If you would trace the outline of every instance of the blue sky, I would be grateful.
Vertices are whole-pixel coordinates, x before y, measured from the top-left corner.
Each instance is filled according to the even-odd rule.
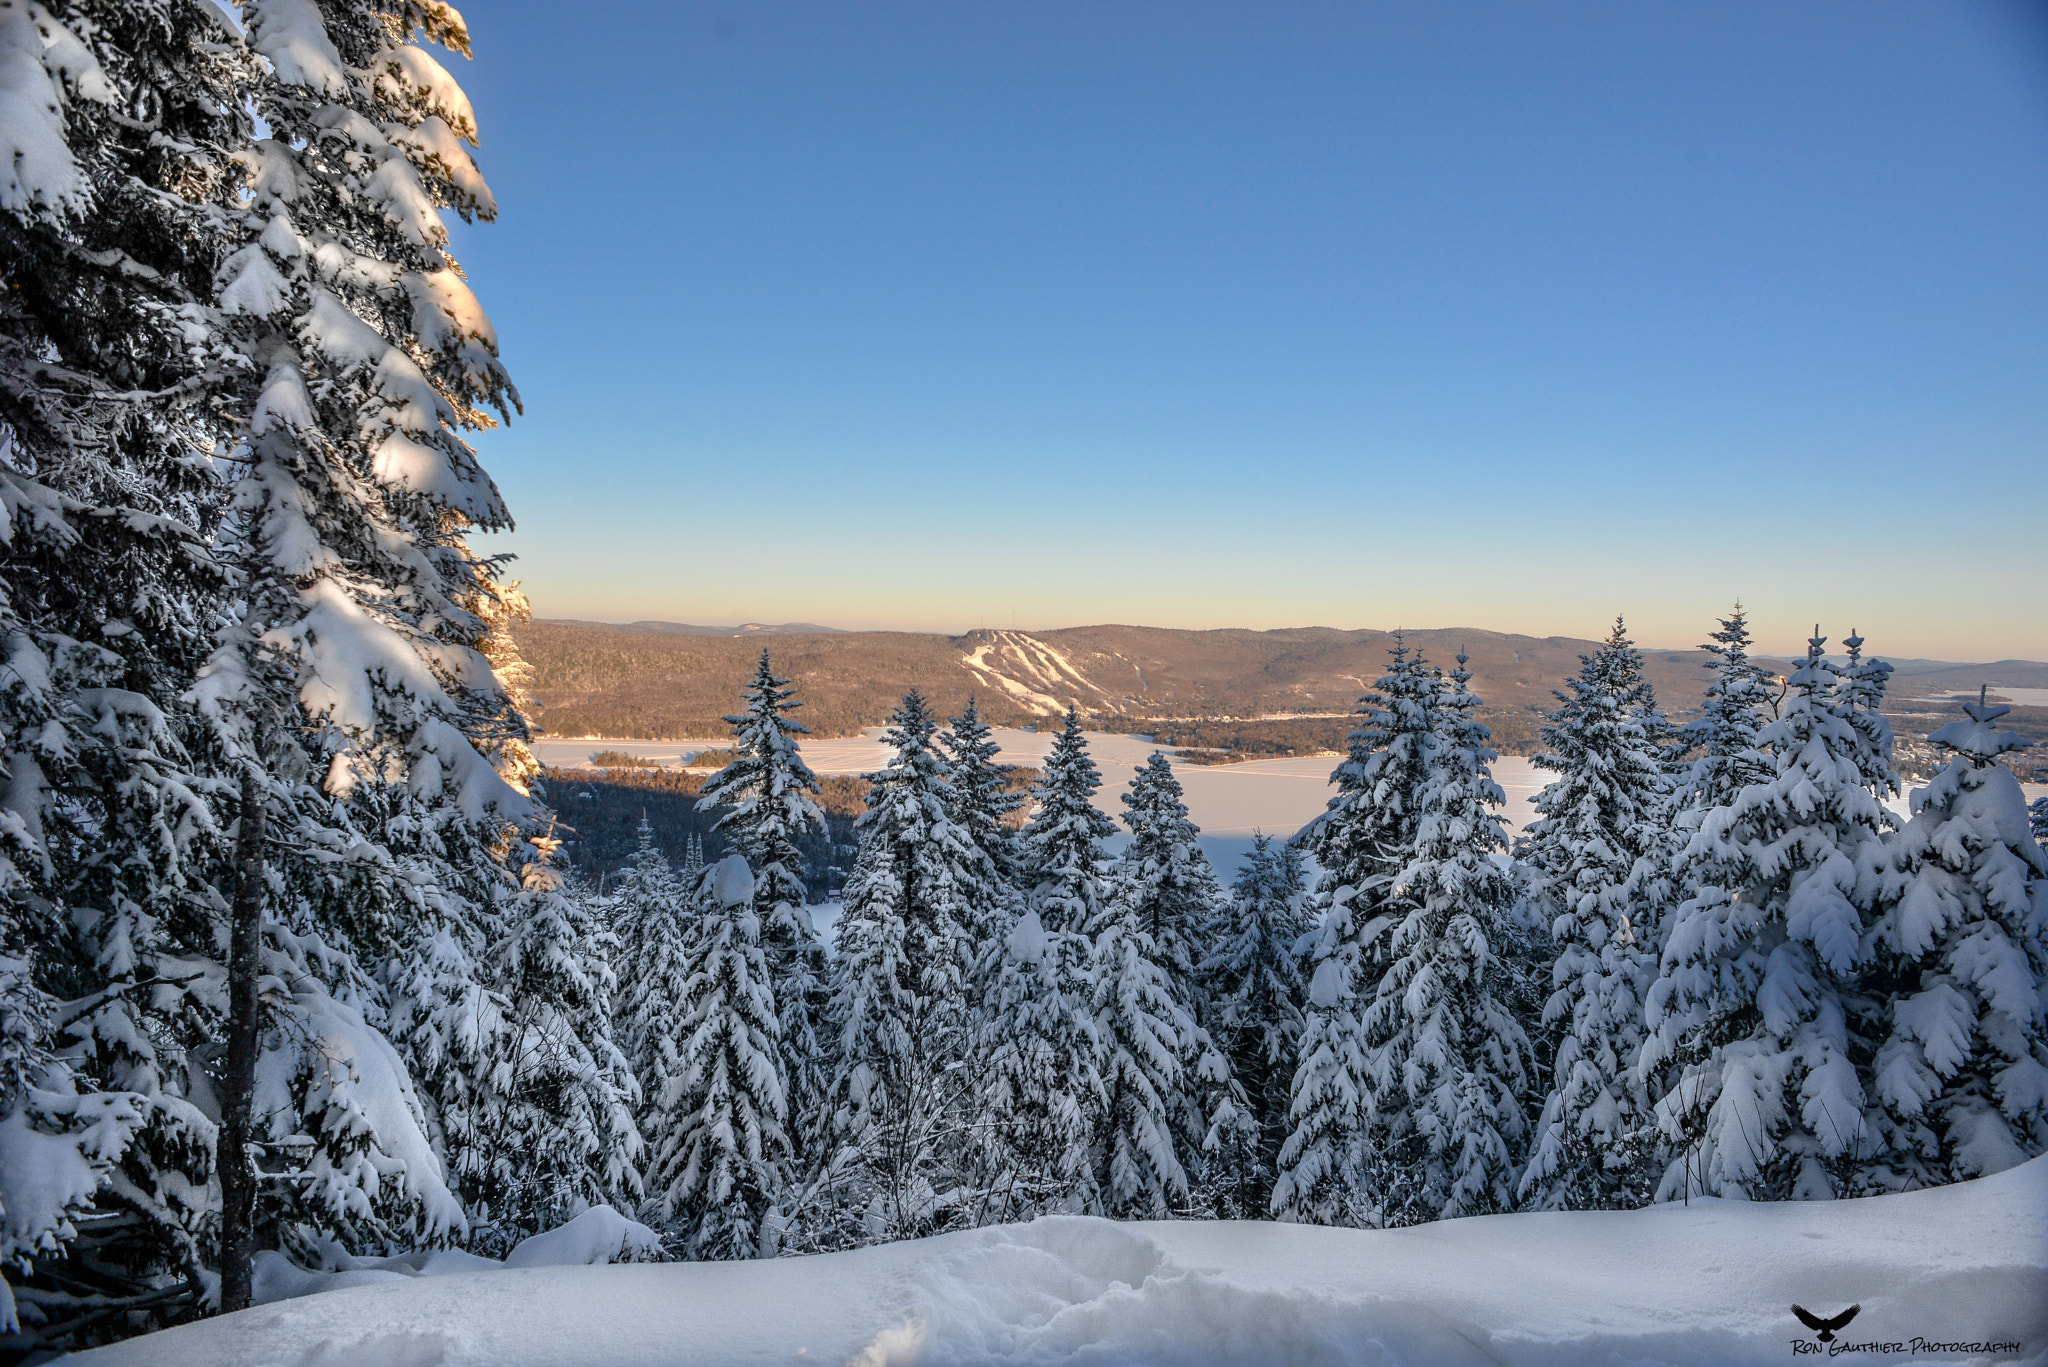
[[[500,221],[457,233],[457,250],[500,330],[528,415],[479,443],[520,524],[485,546],[514,552],[539,615],[960,630],[980,625],[1464,626],[1586,636],[1623,611],[1646,643],[1689,644],[1740,594],[1774,648],[1855,625],[1885,654],[2048,658],[2048,498],[2048,25],[2022,3],[1480,6],[1332,4],[609,4],[572,19],[558,3],[470,4],[475,60],[454,67],[476,104]]]

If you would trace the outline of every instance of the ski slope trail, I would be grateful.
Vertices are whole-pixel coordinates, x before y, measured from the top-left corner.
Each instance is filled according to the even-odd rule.
[[[977,643],[961,662],[981,685],[992,687],[1017,702],[1047,717],[1063,714],[1070,702],[1089,709],[1105,704],[1112,711],[1122,710],[1116,697],[1089,679],[1059,648],[1026,633],[1008,630],[991,631],[989,640]]]
[[[1508,1215],[1451,1221],[1391,1232],[1243,1223],[1131,1223],[1060,1217],[839,1254],[751,1263],[640,1265],[467,1272],[332,1290],[157,1334],[77,1357],[80,1367],[327,1367],[544,1367],[826,1363],[881,1367],[946,1364],[1301,1364],[1550,1367],[1590,1363],[1744,1367],[1799,1358],[2020,1363],[2048,1361],[2048,1159],[1956,1187],[1852,1201],[1762,1204],[1710,1200],[1638,1211]],[[1823,1346],[1793,1315],[1793,1303],[1827,1317],[1861,1306],[1835,1342]],[[1849,1353],[1856,1345],[1897,1343],[1889,1352]]]

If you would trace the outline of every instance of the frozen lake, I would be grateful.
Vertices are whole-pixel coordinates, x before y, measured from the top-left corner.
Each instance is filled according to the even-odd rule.
[[[1259,831],[1285,839],[1325,810],[1335,756],[1265,760],[1222,766],[1177,764],[1191,817],[1203,832],[1202,844],[1221,878],[1228,882]],[[581,766],[598,750],[616,750],[665,765],[675,765],[700,750],[730,745],[729,739],[650,741],[585,739],[546,739],[534,745],[535,754],[548,765]],[[1095,804],[1113,817],[1121,816],[1119,797],[1135,771],[1158,746],[1135,735],[1087,733],[1090,750],[1105,778]],[[871,728],[860,737],[804,741],[801,749],[807,763],[819,774],[859,774],[882,768],[890,756],[880,728]],[[1504,756],[1493,764],[1493,774],[1508,798],[1503,814],[1512,837],[1534,814],[1529,802],[1552,776],[1522,756]],[[1006,761],[1041,766],[1057,733],[999,728],[993,734]],[[1909,814],[1910,791],[1888,804],[1903,817]],[[2029,800],[2048,794],[2048,786],[2024,785]]]
[[[2002,698],[2014,705],[2029,707],[2048,707],[2048,688],[2010,687],[1995,684],[1990,686],[1989,692],[1995,698]],[[1959,698],[1974,701],[1978,695],[1977,691],[1961,690],[1938,695],[1943,698]]]
[[[1288,838],[1326,808],[1336,756],[1275,759],[1220,766],[1177,764],[1192,820],[1203,830],[1203,846],[1222,877],[1228,880],[1258,832]],[[616,750],[664,765],[677,765],[699,750],[730,745],[729,739],[646,741],[546,739],[534,745],[536,755],[548,765],[582,765],[599,750]],[[1089,749],[1106,779],[1096,798],[1097,806],[1114,817],[1121,815],[1120,795],[1137,769],[1158,746],[1135,735],[1088,733]],[[877,727],[858,738],[804,740],[801,751],[807,763],[819,774],[863,774],[886,766],[890,753]],[[1549,778],[1523,757],[1503,757],[1494,764],[1494,775],[1508,797],[1505,815],[1513,832],[1531,815],[1529,800]],[[993,733],[1006,761],[1041,766],[1056,732],[1001,729]]]

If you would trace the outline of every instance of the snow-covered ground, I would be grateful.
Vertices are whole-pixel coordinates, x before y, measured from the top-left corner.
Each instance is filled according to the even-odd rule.
[[[670,1367],[675,1364],[1167,1364],[1676,1364],[1728,1367],[1834,1356],[1859,1361],[2048,1362],[2048,1158],[2000,1175],[1944,1189],[1837,1203],[1750,1204],[1710,1200],[1633,1212],[1497,1215],[1383,1233],[1246,1223],[1117,1223],[1063,1217],[845,1253],[756,1263],[666,1264],[462,1272],[332,1290],[139,1339],[77,1358],[80,1367],[470,1367]],[[1862,1308],[1826,1346],[1793,1316],[1794,1303],[1826,1318]],[[1939,1345],[2009,1344],[2009,1352]]]
[[[1258,830],[1285,839],[1324,810],[1331,793],[1328,783],[1335,756],[1267,760],[1220,766],[1176,765],[1193,821],[1203,830],[1203,848],[1223,878],[1232,876]],[[676,764],[697,751],[731,744],[729,740],[631,741],[581,739],[540,741],[535,748],[539,759],[550,765],[581,765],[599,750],[612,749],[664,764]],[[1105,813],[1121,816],[1119,796],[1134,772],[1158,746],[1138,736],[1090,732],[1087,740],[1106,781],[1095,802]],[[883,767],[890,757],[879,728],[857,738],[804,740],[802,749],[806,762],[819,774],[864,773]],[[1505,814],[1513,831],[1532,816],[1528,801],[1549,778],[1523,757],[1502,757],[1493,769],[1508,798]],[[993,732],[1007,762],[1041,765],[1057,732],[1001,729]]]

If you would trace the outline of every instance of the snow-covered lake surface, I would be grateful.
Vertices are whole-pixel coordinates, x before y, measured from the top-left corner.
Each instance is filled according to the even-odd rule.
[[[1233,874],[1258,830],[1285,839],[1323,811],[1331,794],[1328,781],[1338,758],[1324,756],[1267,760],[1220,766],[1176,765],[1193,821],[1202,829],[1204,850],[1225,880]],[[639,741],[549,739],[536,744],[536,755],[548,765],[581,765],[599,750],[616,750],[662,764],[676,764],[699,750],[730,744],[729,740]],[[1119,797],[1136,770],[1158,746],[1138,736],[1090,732],[1087,742],[1106,779],[1096,804],[1114,817],[1122,813]],[[860,774],[884,767],[891,755],[878,728],[854,739],[805,739],[801,749],[807,763],[819,774]],[[1526,758],[1509,756],[1496,761],[1493,772],[1508,798],[1504,812],[1512,832],[1533,816],[1528,801],[1549,778]],[[1008,762],[1038,766],[1049,752],[1055,732],[1002,729],[993,734]]]
[[[1329,777],[1338,760],[1333,755],[1269,760],[1222,766],[1176,765],[1193,821],[1203,830],[1203,848],[1224,880],[1231,878],[1258,831],[1285,839],[1323,811],[1330,796]],[[587,739],[545,739],[534,746],[537,756],[548,765],[583,765],[599,750],[616,750],[664,764],[678,764],[697,751],[731,744],[717,739],[651,742]],[[1114,817],[1121,815],[1120,795],[1137,768],[1158,746],[1140,736],[1089,732],[1089,746],[1106,779],[1095,803]],[[853,774],[873,771],[887,764],[890,752],[877,727],[855,738],[805,740],[801,748],[807,762],[819,774]],[[1511,836],[1534,817],[1531,800],[1552,777],[1523,756],[1503,756],[1493,764],[1493,774],[1508,799],[1503,812]],[[1006,761],[1036,766],[1044,762],[1056,732],[1004,729],[993,732]],[[1910,790],[1888,804],[1903,818],[1909,814]],[[2048,794],[2048,785],[2024,785],[2029,800]]]
[[[807,1363],[907,1367],[911,1364],[1400,1364],[1559,1367],[1580,1364],[1773,1365],[1868,1344],[1900,1344],[1888,1354],[1847,1353],[1848,1361],[2041,1363],[2048,1358],[2048,1158],[1990,1178],[1941,1189],[1852,1201],[1762,1204],[1706,1200],[1639,1211],[1487,1216],[1385,1232],[1244,1223],[1131,1223],[1061,1217],[839,1254],[761,1262],[608,1266],[462,1272],[328,1291],[149,1336],[75,1358],[81,1367],[711,1367]],[[1820,1346],[1791,1313],[1795,1303],[1825,1317],[1861,1306],[1833,1344]],[[2017,1349],[1990,1353],[1938,1346],[2005,1343]]]

